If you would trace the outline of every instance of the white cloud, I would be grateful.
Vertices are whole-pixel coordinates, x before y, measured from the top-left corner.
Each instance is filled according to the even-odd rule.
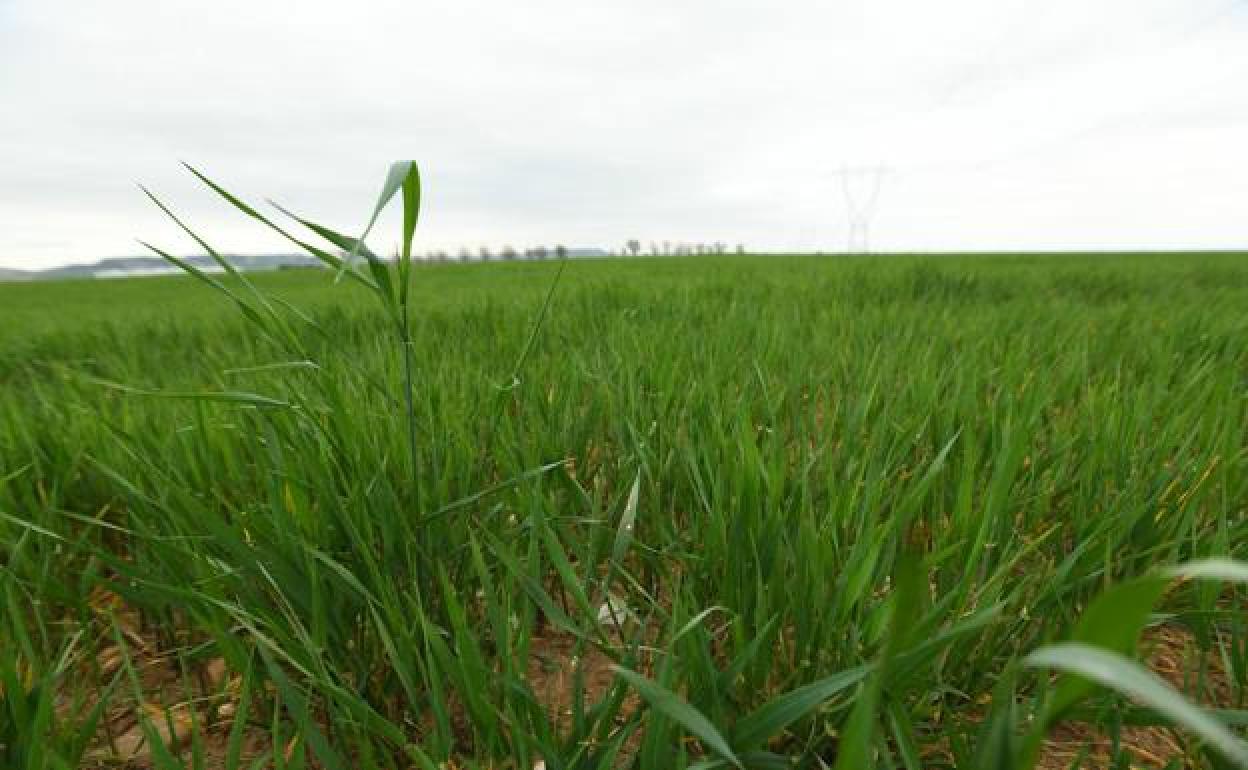
[[[1248,246],[1248,88],[1247,4],[1242,0],[984,0],[724,1],[422,0],[418,2],[212,2],[0,0],[0,264],[19,268],[138,252],[134,236],[189,248],[132,185],[139,180],[157,189],[225,250],[282,250],[282,245],[195,186],[176,161],[189,160],[251,198],[273,197],[350,231],[362,223],[388,161],[405,156],[421,161],[427,188],[420,247],[551,243],[616,245],[627,238],[744,242],[762,248],[839,248],[846,239],[844,203],[834,172],[844,164],[889,166],[870,234],[879,249]]]

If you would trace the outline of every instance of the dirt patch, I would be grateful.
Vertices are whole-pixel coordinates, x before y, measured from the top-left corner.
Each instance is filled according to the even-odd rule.
[[[92,602],[118,631],[122,643],[105,643],[83,667],[82,674],[102,683],[119,676],[138,683],[137,689],[126,681],[107,708],[83,767],[144,770],[153,766],[153,755],[164,749],[190,763],[193,742],[209,770],[224,767],[243,682],[218,657],[190,664],[176,652],[161,651],[161,640],[141,628],[138,617],[112,594],[99,594]],[[612,658],[592,644],[581,643],[576,636],[542,624],[533,634],[524,668],[526,680],[556,731],[565,736],[572,730],[577,703],[587,710],[607,696],[616,682]],[[1145,631],[1141,648],[1150,669],[1193,700],[1211,706],[1233,706],[1238,692],[1219,655],[1202,653],[1195,635],[1179,625],[1163,625]],[[1110,768],[1115,747],[1108,732],[1099,725],[1072,721],[1057,725],[1045,742],[1037,766],[1042,770]],[[1181,732],[1167,728],[1124,725],[1118,737],[1117,749],[1130,758],[1131,767],[1160,770],[1176,760],[1180,767],[1197,767]],[[287,755],[306,749],[296,742],[274,748],[269,730],[248,725],[242,731],[241,754],[246,763],[273,751]],[[614,719],[618,729],[636,715],[642,704],[636,693],[629,691]],[[629,738],[616,762],[617,768],[629,765],[640,745],[644,731],[638,729]],[[924,751],[925,760],[948,756],[941,746],[927,746]],[[457,721],[465,718],[462,708],[452,708]]]
[[[577,696],[586,709],[603,698],[614,682],[615,674],[610,668],[613,662],[609,657],[591,645],[582,645],[578,651],[578,639],[572,635],[546,628],[543,633],[534,636],[530,644],[530,653],[526,668],[526,679],[538,700],[546,706],[548,716],[561,732],[569,728]],[[634,701],[632,709],[625,707],[621,712],[630,713],[636,709],[635,696],[630,696]]]
[[[1113,744],[1109,737],[1099,733],[1084,723],[1064,723],[1053,730],[1045,742],[1036,766],[1037,770],[1064,770],[1075,767],[1091,770],[1112,767]],[[1165,728],[1128,727],[1122,727],[1119,746],[1121,751],[1130,756],[1132,768],[1163,768],[1175,757],[1183,759],[1184,749],[1173,732]],[[1192,767],[1184,759],[1181,767]]]
[[[153,767],[157,756],[167,752],[190,764],[192,749],[199,751],[208,770],[224,767],[242,685],[241,678],[229,671],[223,658],[213,658],[190,664],[180,652],[188,647],[189,638],[176,640],[176,650],[149,629],[144,629],[138,612],[112,592],[97,586],[87,601],[104,631],[103,640],[93,654],[79,662],[77,672],[80,681],[99,682],[99,686],[82,701],[62,700],[61,710],[83,712],[93,709],[110,682],[116,683],[81,765],[87,768],[131,768],[138,770]],[[242,731],[241,758],[249,761],[268,751],[268,730],[248,726]]]

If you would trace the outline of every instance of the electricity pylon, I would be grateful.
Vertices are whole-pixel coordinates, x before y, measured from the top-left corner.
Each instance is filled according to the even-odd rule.
[[[876,212],[883,182],[889,170],[885,165],[878,164],[874,166],[864,166],[854,167],[846,165],[833,174],[840,179],[845,203],[847,222],[847,253],[870,253],[870,226]]]

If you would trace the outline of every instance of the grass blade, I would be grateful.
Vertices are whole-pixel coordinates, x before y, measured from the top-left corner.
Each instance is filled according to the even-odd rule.
[[[704,716],[676,694],[653,681],[629,669],[619,666],[612,666],[612,670],[631,685],[653,708],[684,727],[713,751],[734,767],[743,768],[742,764],[719,731]]]
[[[734,744],[741,748],[756,747],[761,745],[792,723],[808,715],[834,696],[863,680],[875,667],[868,664],[835,674],[776,697],[738,722],[734,731]]]

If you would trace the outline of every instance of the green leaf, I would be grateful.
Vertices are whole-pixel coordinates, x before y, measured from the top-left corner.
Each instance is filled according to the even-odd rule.
[[[612,550],[611,561],[618,568],[622,567],[622,561],[632,541],[638,506],[641,477],[640,470],[636,476],[631,488],[617,531]]]
[[[1019,769],[1020,749],[1018,742],[1018,709],[1015,685],[1015,666],[1011,664],[994,689],[991,708],[978,733],[974,757],[970,766],[976,770],[1015,770]]]
[[[754,631],[753,638],[717,676],[718,687],[725,692],[729,692],[736,686],[737,678],[741,676],[749,664],[759,653],[763,649],[772,643],[772,636],[778,621],[778,616],[773,616],[767,623]],[[672,639],[672,643],[684,633],[683,629],[681,633]]]
[[[1,486],[17,478],[33,467],[29,462],[27,464],[20,467],[4,476],[0,476],[0,486]]]
[[[673,644],[697,627],[709,616],[717,612],[728,612],[727,608],[719,605],[715,605],[700,612],[686,623],[673,635],[669,644]]]
[[[581,639],[590,640],[590,636],[568,615],[555,602],[546,591],[541,582],[528,573],[520,564],[502,541],[488,532],[484,532],[483,537],[487,545],[503,565],[519,582],[521,587],[535,603],[550,624]],[[601,631],[595,623],[593,629],[601,638]]]
[[[330,770],[346,770],[346,763],[330,744],[327,738],[311,715],[309,699],[289,678],[283,669],[271,656],[266,648],[262,646],[257,648],[264,662],[270,677],[289,714],[299,729],[299,732],[311,748],[318,759]]]
[[[496,493],[516,486],[531,479],[539,477],[553,470],[564,466],[564,461],[557,461],[525,471],[514,477],[492,485],[465,497],[447,504],[440,508],[422,517],[422,523],[428,524],[432,520],[476,503],[485,498]]]
[[[882,677],[877,674],[868,678],[856,701],[845,728],[841,732],[837,748],[837,759],[834,770],[861,770],[874,767],[871,745],[874,737],[880,693],[880,682]]]
[[[235,268],[232,263],[217,251],[202,237],[173,212],[169,207],[145,186],[139,185],[142,192],[185,233],[189,236],[222,268],[224,272],[245,286],[262,306],[272,314],[272,308],[263,295],[244,274]],[[174,262],[185,270],[187,266]]]
[[[253,208],[236,197],[192,166],[184,163],[184,167],[215,192],[246,215],[257,220],[292,243],[298,246],[328,266],[338,270],[339,277],[345,272],[353,278],[373,290],[378,290],[378,286],[367,276],[353,269],[348,269],[344,261],[333,255],[293,236]]]
[[[893,570],[893,605],[889,622],[888,636],[883,655],[882,667],[887,671],[891,669],[893,660],[906,648],[916,635],[915,626],[928,599],[928,590],[923,560],[918,554],[907,551],[899,556]]]
[[[915,622],[927,600],[927,585],[924,560],[917,551],[906,550],[899,554],[894,566],[892,576],[893,588],[887,636],[878,663],[878,669],[868,678],[855,704],[838,745],[836,770],[855,770],[874,766],[872,745],[874,741],[882,690],[885,682],[890,679],[900,654],[917,634]],[[952,445],[952,439],[932,466],[943,465],[944,456]],[[934,478],[936,470],[928,472]]]
[[[1228,759],[1241,767],[1248,767],[1248,745],[1211,715],[1184,698],[1148,669],[1118,653],[1081,643],[1069,642],[1039,649],[1024,659],[1024,664],[1031,667],[1057,669],[1114,690],[1152,708],[1177,724],[1200,736]]]
[[[351,259],[357,255],[362,255],[366,258],[372,278],[369,285],[378,295],[389,312],[395,313],[393,290],[388,269],[379,257],[367,247],[363,240],[342,234],[332,229],[297,215],[273,201],[267,201],[282,213],[311,230],[350,255],[347,260],[340,261],[335,281],[345,273],[358,274],[349,264]]]
[[[270,204],[283,214],[319,235],[342,250],[349,252],[355,250],[366,256],[375,256],[364,243],[353,237],[338,232],[330,228],[295,214],[274,201],[268,200]]]
[[[794,764],[788,757],[768,751],[752,751],[740,753],[739,758],[746,768],[750,770],[793,770]],[[707,758],[689,766],[688,770],[711,770],[731,766],[727,760],[716,758]]]
[[[543,517],[538,525],[542,539],[546,547],[546,552],[559,577],[564,590],[571,598],[584,617],[592,617],[596,614],[590,604],[582,580],[576,573],[558,535]]]
[[[408,296],[412,251],[412,242],[419,215],[421,200],[421,184],[418,165],[412,160],[402,186],[403,194],[403,234],[400,269],[400,304],[406,305]]]
[[[858,683],[872,671],[875,666],[863,665],[833,675],[795,689],[773,699],[739,721],[734,732],[734,744],[741,748],[761,745],[792,723],[808,715],[838,693]]]
[[[361,235],[356,240],[356,245],[349,254],[343,265],[349,265],[361,252],[361,248],[375,225],[381,213],[412,172],[415,166],[414,161],[400,161],[391,165],[382,189],[369,220]],[[365,253],[374,277],[391,300],[397,300],[390,287],[388,277],[382,278],[378,272],[384,272],[384,265],[374,256],[370,257]]]
[[[618,666],[612,666],[613,670],[637,690],[650,706],[684,727],[718,755],[735,767],[743,768],[741,761],[732,750],[725,739],[706,717],[674,693],[655,682],[631,670]]]
[[[129,394],[174,399],[231,403],[258,407],[285,408],[291,405],[287,402],[253,393],[234,391],[215,391],[201,392],[163,391],[139,388],[85,375],[83,379],[90,383]]]
[[[270,364],[246,367],[224,369],[222,374],[233,375],[263,373],[276,371],[297,370],[310,370],[315,371],[321,368],[317,363],[309,360],[278,362]]]
[[[369,221],[358,241],[363,242],[371,232],[381,212],[399,189],[404,185],[415,166],[415,161],[397,161],[391,165]]]
[[[145,241],[139,240],[140,244],[188,274],[227,296],[240,310],[248,319],[262,329],[268,329],[267,322],[253,307],[234,292],[214,277],[202,271],[189,262],[167,252]]]

